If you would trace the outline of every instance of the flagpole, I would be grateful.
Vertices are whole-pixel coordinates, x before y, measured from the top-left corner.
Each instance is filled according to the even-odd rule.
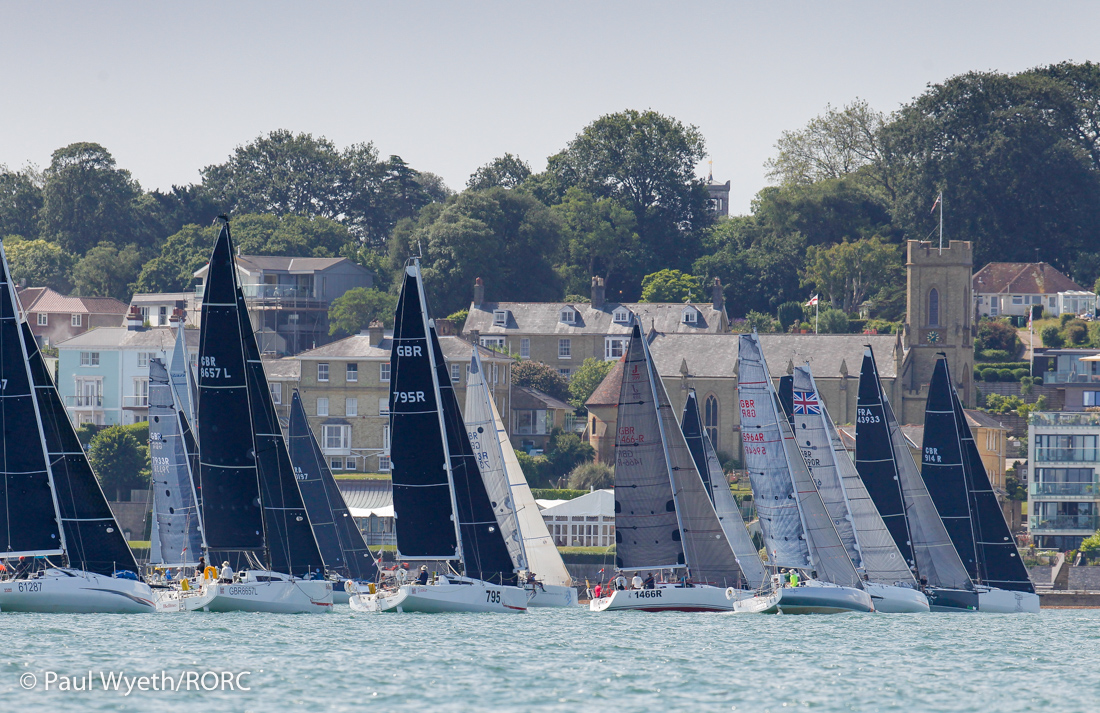
[[[940,209],[939,224],[939,254],[942,255],[942,251],[943,231],[943,212],[942,191],[940,191],[938,200]]]
[[[819,295],[815,299],[815,335],[819,334],[818,333],[819,315]]]

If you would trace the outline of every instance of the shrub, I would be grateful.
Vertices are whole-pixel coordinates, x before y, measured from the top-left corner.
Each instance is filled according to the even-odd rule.
[[[1008,369],[997,369],[998,376],[998,380],[1004,382],[1011,382],[1015,380],[1015,378],[1012,370]]]
[[[1000,349],[983,349],[978,352],[977,357],[979,361],[987,362],[1008,361],[1013,355],[1008,352],[1008,351]]]
[[[616,362],[590,357],[585,359],[580,368],[574,372],[569,380],[568,388],[570,397],[569,403],[575,407],[581,414],[586,413],[584,404],[611,370]]]
[[[1029,370],[1025,368],[1019,369],[1013,369],[1011,372],[1013,376],[1013,381],[1021,381],[1025,378],[1029,378]]]
[[[549,482],[548,470],[549,460],[544,456],[532,456],[521,450],[516,450],[515,452],[525,478],[530,487],[536,488],[545,486]]]
[[[568,479],[569,488],[578,490],[614,488],[614,470],[606,464],[594,462],[587,462],[576,466],[570,473]]]
[[[1088,325],[1083,320],[1075,319],[1069,322],[1065,327],[1065,335],[1068,342],[1075,345],[1082,345],[1087,341],[1088,335]]]
[[[562,401],[569,401],[569,383],[556,369],[540,362],[530,361],[522,361],[512,365],[511,380],[514,385],[534,388]]]
[[[801,303],[792,301],[780,304],[777,309],[777,314],[780,330],[785,330],[798,323],[803,319],[803,307]]]
[[[981,370],[981,380],[988,382],[995,382],[999,380],[999,374],[997,369],[990,368],[986,368]]]
[[[750,331],[755,330],[759,333],[772,333],[776,331],[777,327],[776,321],[770,315],[755,311],[750,311],[746,316],[746,324]]]
[[[1065,327],[1068,322],[1074,319],[1075,315],[1068,313],[1064,313],[1059,316],[1060,326]]]
[[[985,318],[979,321],[977,338],[981,343],[983,349],[1003,350],[1009,354],[1008,358],[1014,357],[1020,347],[1016,329],[1005,319],[993,319]]]
[[[1058,348],[1064,346],[1065,341],[1057,325],[1050,324],[1042,328],[1040,335],[1044,345],[1051,348]]]
[[[861,334],[866,330],[869,320],[860,318],[853,318],[849,317],[849,333],[856,334]]]
[[[981,370],[980,370],[976,368],[973,371],[973,377],[975,381],[981,381],[982,377]]]
[[[813,326],[808,322],[803,321],[798,325],[800,330],[813,331]]]
[[[875,330],[880,334],[894,334],[898,332],[900,328],[900,323],[877,319],[869,319],[865,325],[865,329],[871,329]]]
[[[847,314],[840,309],[830,308],[820,312],[818,319],[818,328],[820,333],[835,334],[846,334],[849,330],[849,319]]]

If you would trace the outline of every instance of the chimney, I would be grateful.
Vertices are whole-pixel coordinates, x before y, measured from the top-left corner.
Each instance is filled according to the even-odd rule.
[[[605,302],[605,283],[604,279],[598,276],[593,276],[591,284],[591,305],[593,309],[599,310],[603,309]]]
[[[434,321],[438,337],[439,336],[456,336],[457,332],[455,321],[447,318],[436,318]]]
[[[479,344],[480,338],[480,330],[471,330],[469,334],[466,338],[469,342],[475,345]]]
[[[144,321],[138,307],[132,306],[125,320],[125,325],[128,331],[137,331],[142,329]]]
[[[719,278],[715,277],[712,289],[712,306],[717,311],[721,311],[724,307],[724,296],[722,286]]]
[[[479,276],[475,280],[473,304],[475,308],[480,308],[484,302],[485,292],[483,281]]]
[[[384,338],[384,325],[380,320],[374,319],[369,323],[367,331],[369,336],[369,346],[378,346]]]

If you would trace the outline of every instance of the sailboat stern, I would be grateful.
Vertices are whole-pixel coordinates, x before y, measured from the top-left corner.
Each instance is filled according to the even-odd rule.
[[[77,570],[49,569],[40,576],[24,580],[7,580],[0,583],[0,612],[66,613],[152,613],[156,611],[155,600],[152,590],[144,582],[128,579],[115,578],[99,574]]]

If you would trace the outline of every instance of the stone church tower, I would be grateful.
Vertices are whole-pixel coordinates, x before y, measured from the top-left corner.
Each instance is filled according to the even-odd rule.
[[[946,354],[953,379],[965,407],[973,407],[974,317],[972,290],[972,244],[967,241],[952,241],[940,251],[937,243],[911,240],[907,244],[907,319],[904,326],[903,343],[906,355],[897,387],[902,403],[901,423],[923,424],[927,390],[939,351]]]

